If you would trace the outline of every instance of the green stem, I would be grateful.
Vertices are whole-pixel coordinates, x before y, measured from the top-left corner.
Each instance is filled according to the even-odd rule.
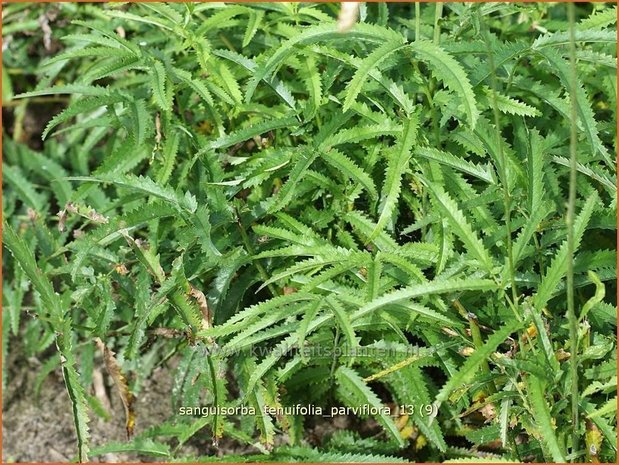
[[[487,29],[483,28],[483,38],[485,43],[488,60],[491,72],[491,89],[495,129],[495,135],[497,139],[498,155],[500,165],[499,169],[504,200],[505,218],[505,230],[507,252],[508,266],[511,284],[512,298],[511,307],[519,321],[521,319],[517,309],[518,305],[518,292],[515,277],[515,273],[513,255],[512,234],[511,221],[511,196],[509,190],[507,165],[505,156],[502,145],[502,139],[500,131],[500,119],[497,100],[497,85],[495,65]],[[477,13],[479,19],[479,23],[483,25],[483,19],[478,8]]]
[[[482,347],[484,343],[477,318],[475,314],[468,312],[457,298],[453,303],[453,304],[462,316],[469,321],[469,328],[471,332],[471,337],[476,350]],[[480,366],[481,372],[485,375],[490,375],[491,373],[489,366],[485,359]],[[488,388],[488,392],[491,394],[496,393],[496,387],[493,381],[490,381]]]
[[[575,312],[574,295],[574,220],[576,196],[577,158],[577,132],[576,123],[577,119],[576,100],[577,85],[576,80],[577,73],[576,66],[575,33],[575,6],[570,2],[568,6],[569,34],[570,41],[569,46],[570,78],[570,172],[568,205],[566,217],[567,235],[567,309],[570,333],[570,347],[572,352],[570,360],[571,396],[572,435],[572,461],[575,461],[575,453],[579,450],[578,441],[579,410],[578,371],[578,324]]]
[[[518,65],[520,64],[520,59],[518,59],[514,65],[509,75],[508,81],[506,85],[505,92],[507,93],[510,89],[513,82],[513,80],[516,74],[516,69],[518,69]]]
[[[435,147],[440,150],[441,146],[441,142],[440,131],[439,119],[437,109],[433,102],[433,98],[430,96],[434,96],[436,84],[434,77],[432,77],[429,82],[428,98],[428,102],[431,108],[431,117],[433,132],[435,140]]]
[[[61,103],[68,104],[70,101],[70,99],[66,97],[50,96],[52,97],[33,97],[25,99],[17,99],[5,102],[2,103],[2,107],[16,107],[21,105],[26,102],[29,104],[38,104]]]
[[[419,40],[420,36],[420,3],[416,1],[415,6],[415,41]]]
[[[337,366],[338,357],[336,355],[336,350],[339,346],[340,330],[338,325],[335,329],[336,331],[334,339],[334,351],[332,363],[330,371],[330,378],[333,383],[334,381],[334,377]]]
[[[238,211],[236,211],[236,220],[241,236],[244,246],[247,252],[252,256],[254,255],[254,250],[251,244],[251,242],[243,225]],[[265,282],[269,280],[269,277],[267,271],[259,261],[256,260],[253,262],[256,267],[260,275],[262,280]],[[269,290],[273,297],[279,295],[272,283],[271,283],[266,286]]]
[[[434,33],[433,40],[435,44],[439,45],[440,39],[440,29],[439,22],[442,16],[443,12],[443,3],[441,2],[437,2],[436,5],[435,12],[434,29]]]

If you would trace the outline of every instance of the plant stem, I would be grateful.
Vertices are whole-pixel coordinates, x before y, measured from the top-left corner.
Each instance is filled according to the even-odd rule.
[[[33,97],[25,99],[18,99],[5,102],[2,103],[2,107],[16,107],[26,102],[29,104],[42,104],[59,103],[63,103],[68,104],[71,100],[67,97],[61,97],[53,96],[51,97]]]
[[[420,36],[420,3],[416,1],[415,6],[415,41],[419,40]]]
[[[574,306],[574,271],[573,267],[574,253],[574,219],[576,196],[577,157],[577,135],[576,120],[577,116],[576,105],[576,66],[575,35],[574,31],[575,25],[575,6],[570,2],[567,6],[569,25],[569,35],[570,87],[570,172],[568,205],[566,217],[567,233],[567,309],[570,333],[570,348],[572,353],[570,359],[571,397],[572,439],[572,461],[575,461],[575,454],[578,449],[578,425],[579,421],[578,402],[579,398],[578,385],[578,324]]]
[[[435,12],[434,29],[433,34],[434,32],[433,39],[434,43],[438,45],[440,41],[440,28],[439,24],[438,24],[442,16],[443,10],[443,3],[441,2],[437,2]]]
[[[506,159],[503,149],[500,128],[500,120],[497,99],[497,86],[495,65],[487,29],[484,27],[482,33],[486,48],[487,55],[490,68],[492,103],[495,127],[495,135],[497,139],[498,155],[500,165],[499,169],[503,194],[505,214],[506,243],[508,266],[511,284],[512,298],[511,306],[517,318],[521,320],[518,310],[518,292],[515,277],[515,273],[513,255],[511,217],[511,196],[509,191],[508,174]],[[484,24],[479,8],[477,12],[480,24]]]
[[[484,343],[477,318],[475,314],[467,311],[460,301],[457,298],[453,303],[454,306],[462,316],[468,320],[471,333],[471,337],[476,350],[482,347]],[[487,361],[485,359],[480,366],[481,373],[485,375],[490,375],[491,371]],[[488,388],[488,392],[491,394],[496,393],[496,387],[493,381],[490,381]]]
[[[236,219],[237,224],[240,232],[244,247],[249,254],[253,256],[254,252],[251,242],[243,225],[238,210],[235,209]],[[256,260],[253,262],[261,277],[264,282],[268,281],[269,277],[268,274],[263,266],[259,261]],[[272,284],[266,285],[273,297],[279,295],[277,291]]]
[[[338,357],[336,355],[336,351],[334,350],[333,358],[331,367],[330,372],[330,378],[332,382],[334,381],[334,377],[337,366]],[[336,326],[335,331],[336,331],[334,339],[334,348],[339,346],[339,342],[340,334],[339,326]]]

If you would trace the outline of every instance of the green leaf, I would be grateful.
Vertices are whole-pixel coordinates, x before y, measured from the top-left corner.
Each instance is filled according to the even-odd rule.
[[[299,348],[302,358],[307,361],[305,350],[304,351],[306,338],[309,333],[308,331],[310,323],[314,320],[316,316],[321,309],[323,305],[323,300],[317,300],[308,306],[302,321],[298,328],[297,335],[297,344]]]
[[[321,41],[327,40],[342,39],[342,35],[337,29],[337,25],[333,23],[316,26],[311,26],[307,28],[282,44],[269,58],[264,65],[260,66],[248,84],[245,97],[246,102],[250,102],[257,86],[260,81],[264,79],[268,79],[289,55],[292,54],[296,45],[315,43]],[[385,28],[380,27],[367,24],[357,24],[354,29],[350,31],[346,34],[345,38],[349,40],[364,40],[376,43],[381,43],[388,40],[397,40],[401,37],[400,34]]]
[[[170,26],[167,21],[163,21],[159,19],[154,18],[151,16],[139,16],[128,12],[116,10],[106,12],[107,16],[114,17],[137,22],[154,25],[158,27],[169,31],[173,29]]]
[[[293,294],[277,296],[269,300],[250,306],[239,312],[227,320],[224,324],[202,331],[198,335],[201,337],[220,337],[243,330],[260,319],[269,312],[269,319],[274,318],[270,324],[274,323],[281,318],[279,315],[273,316],[276,311],[296,302],[314,301],[316,297],[298,292]]]
[[[552,296],[553,292],[567,272],[567,259],[568,255],[567,240],[565,240],[554,257],[551,263],[541,281],[534,298],[535,307],[539,310],[543,309]],[[594,191],[586,201],[574,223],[574,251],[578,250],[579,245],[583,236],[588,223],[599,199],[598,194]]]
[[[35,290],[40,294],[44,307],[52,318],[56,326],[60,326],[63,319],[64,311],[59,296],[54,290],[51,283],[37,264],[33,253],[28,246],[24,239],[19,236],[9,224],[3,223],[3,242],[8,249],[27,275]]]
[[[475,290],[484,291],[496,289],[497,285],[494,281],[481,279],[470,279],[464,280],[452,279],[443,281],[439,280],[412,286],[381,296],[374,300],[363,306],[352,315],[351,319],[354,321],[382,307],[393,304],[397,304],[417,297],[444,293],[457,292],[465,290]]]
[[[327,151],[331,148],[338,145],[349,143],[357,143],[367,139],[371,139],[388,135],[398,135],[402,132],[402,127],[388,120],[386,121],[375,125],[359,126],[343,130],[333,135],[331,135],[318,144],[318,149]]]
[[[108,183],[116,185],[116,186],[129,189],[159,198],[181,210],[191,213],[195,212],[197,206],[195,202],[195,198],[188,192],[185,196],[181,196],[169,187],[164,187],[157,184],[152,179],[147,177],[130,175],[116,176],[107,175],[98,177],[73,177],[67,178],[70,180],[87,182]]]
[[[616,43],[616,31],[602,30],[591,30],[580,28],[575,33],[575,37],[574,38],[576,42],[590,42],[594,43],[598,42],[607,43]],[[550,34],[542,35],[535,40],[532,45],[532,49],[537,50],[546,47],[554,47],[564,45],[569,45],[570,41],[569,33],[565,31],[560,31]]]
[[[549,409],[544,391],[544,386],[542,380],[533,375],[529,375],[527,384],[529,389],[530,400],[532,411],[537,429],[538,438],[544,447],[545,451],[551,455],[553,462],[561,463],[566,461],[565,456],[561,449],[558,439],[555,433],[555,428],[553,427]]]
[[[582,125],[588,141],[594,151],[602,155],[608,166],[615,166],[610,157],[599,136],[597,125],[588,96],[580,80],[577,78],[576,93],[573,97],[576,101],[576,106],[579,120]],[[566,89],[570,89],[571,77],[570,66],[560,55],[551,49],[542,49],[537,52],[546,59],[550,65],[553,73],[557,75]]]
[[[211,232],[211,227],[209,211],[207,205],[202,205],[196,210],[195,214],[192,218],[192,223],[194,227],[203,251],[205,254],[209,254],[217,256],[221,256],[221,252],[216,248],[212,241]]]
[[[177,131],[170,131],[167,135],[165,143],[161,155],[163,159],[161,168],[157,174],[156,182],[160,185],[166,185],[172,173],[180,143],[180,133]]]
[[[337,322],[340,329],[344,335],[347,342],[349,351],[353,351],[358,345],[354,330],[349,316],[345,308],[333,295],[329,295],[325,300],[325,301],[334,313]],[[354,357],[349,357],[348,365],[350,366],[354,361]]]
[[[528,185],[528,196],[529,212],[532,216],[536,216],[537,210],[541,208],[541,203],[544,197],[544,168],[545,166],[543,152],[544,148],[542,138],[537,130],[531,130],[530,137],[527,163]]]
[[[469,254],[479,262],[487,272],[492,273],[494,266],[493,261],[489,253],[463,214],[459,209],[456,203],[439,184],[426,182],[427,189],[432,193],[436,206],[441,209],[455,233],[465,245]]]
[[[414,152],[414,156],[422,157],[442,164],[463,172],[491,184],[496,184],[496,176],[489,166],[483,167],[455,156],[450,153],[436,149],[432,147],[418,147]]]
[[[18,167],[13,167],[9,165],[4,165],[2,170],[3,176],[3,181],[9,186],[16,191],[21,201],[33,209],[38,212],[43,212],[47,207],[47,203],[45,197],[40,193],[36,189],[28,179],[21,171]]]
[[[491,335],[485,342],[483,346],[476,348],[472,355],[467,358],[465,362],[456,373],[452,374],[448,380],[440,390],[436,397],[435,401],[438,408],[442,403],[446,401],[454,390],[463,386],[470,382],[475,376],[480,366],[487,361],[491,354],[515,331],[521,327],[521,323],[517,322],[512,322],[506,324]]]
[[[80,462],[88,461],[89,448],[88,443],[89,438],[88,417],[86,409],[86,400],[84,391],[79,381],[79,377],[75,368],[75,361],[72,351],[71,340],[73,333],[70,320],[65,317],[65,311],[59,295],[55,292],[51,283],[38,266],[32,252],[24,240],[18,236],[10,225],[3,223],[3,242],[29,278],[34,288],[40,295],[50,321],[57,334],[56,339],[58,350],[61,356],[61,363],[65,385],[71,401],[74,423],[77,435],[78,447],[78,458]]]
[[[255,136],[260,135],[266,132],[281,128],[287,128],[296,126],[297,122],[294,117],[286,117],[282,118],[269,120],[265,120],[253,125],[239,130],[229,135],[223,136],[209,144],[210,149],[220,149],[229,147],[238,143],[243,142]]]
[[[252,60],[244,56],[228,50],[215,50],[212,54],[227,59],[241,66],[252,73],[255,73],[259,66]],[[276,93],[290,108],[295,109],[296,105],[295,100],[287,86],[285,84],[274,77],[269,77],[262,80],[271,87]]]
[[[110,90],[104,87],[79,84],[70,84],[68,85],[62,85],[16,95],[15,98],[28,98],[51,95],[74,94],[80,94],[86,96],[97,97],[104,97],[110,95]]]
[[[605,294],[605,289],[604,285],[600,280],[596,273],[590,270],[589,270],[587,274],[591,280],[595,285],[596,290],[594,295],[590,299],[586,301],[581,310],[578,320],[580,322],[594,306],[603,301]]]
[[[148,129],[153,125],[147,112],[145,99],[137,99],[131,103],[131,114],[133,122],[133,129],[134,137],[137,146],[141,146],[144,143]]]
[[[298,335],[294,333],[284,339],[274,347],[270,354],[266,357],[258,364],[253,371],[245,389],[245,398],[253,392],[259,380],[263,378],[270,369],[289,352],[292,348],[296,346],[298,341]]]
[[[164,65],[159,61],[155,60],[152,67],[151,86],[152,93],[155,104],[163,111],[167,113],[172,111],[172,102],[170,88],[170,83],[167,78],[167,74]]]
[[[479,113],[476,104],[474,93],[466,73],[460,64],[448,53],[439,46],[431,42],[423,40],[417,40],[410,45],[411,50],[422,60],[428,63],[431,67],[436,77],[444,82],[447,87],[456,94],[463,105],[468,121],[470,127],[475,128]]]
[[[258,30],[264,17],[264,12],[259,10],[250,10],[249,21],[248,19],[247,27],[245,31],[243,39],[242,46],[244,48],[248,46]]]
[[[71,401],[73,417],[77,437],[78,449],[78,462],[88,462],[90,432],[88,426],[89,419],[87,412],[87,404],[84,390],[79,381],[79,376],[74,366],[74,362],[68,357],[70,345],[65,344],[64,348],[60,350],[61,354],[61,362],[64,381]],[[67,324],[64,329],[70,331],[70,324]],[[62,362],[62,357],[68,361]]]
[[[125,174],[137,166],[150,155],[149,151],[142,147],[137,146],[134,137],[128,137],[119,144],[117,148],[103,160],[101,165],[93,172],[93,176],[108,176],[112,174]]]
[[[406,46],[403,37],[398,37],[397,40],[387,42],[376,49],[366,57],[358,68],[353,77],[346,87],[346,95],[342,110],[347,111],[355,101],[363,86],[370,72],[374,69],[379,66],[382,61],[386,59],[392,54],[402,49]]]
[[[368,387],[360,376],[354,370],[340,365],[336,372],[336,377],[338,385],[338,393],[343,401],[351,407],[363,408],[364,405],[372,407],[379,412],[375,417],[390,437],[398,443],[401,447],[405,444],[390,414],[385,412],[390,408],[385,406],[372,390]]]
[[[292,200],[296,193],[295,189],[297,185],[306,173],[309,168],[318,156],[318,151],[303,151],[298,158],[290,173],[286,182],[279,192],[271,199],[271,203],[268,209],[270,213],[274,213],[284,208]]]
[[[535,108],[521,101],[503,94],[496,93],[496,101],[497,109],[502,113],[520,116],[535,117],[542,114]],[[491,98],[492,91],[488,89],[483,89],[486,93],[487,98]]]
[[[577,171],[604,185],[609,193],[613,194],[616,190],[616,176],[614,175],[611,177],[600,169],[593,166],[586,166],[579,162],[577,162],[576,167]],[[552,162],[567,167],[570,165],[570,160],[566,158],[558,156],[552,156]]]
[[[377,199],[378,195],[374,182],[371,177],[367,173],[348,157],[340,151],[336,149],[332,149],[322,155],[322,160],[333,167],[347,177],[364,187],[372,199]]]
[[[179,68],[174,67],[172,70],[174,78],[186,85],[190,88],[202,99],[211,107],[215,106],[210,92],[205,84],[199,80],[195,80],[189,72]]]
[[[301,70],[302,76],[308,90],[309,98],[308,97],[309,105],[308,110],[306,110],[307,118],[312,118],[321,105],[323,96],[322,95],[322,87],[319,70],[313,55],[309,54],[301,59]]]
[[[117,453],[133,453],[156,457],[170,457],[170,449],[167,444],[157,443],[148,438],[140,438],[138,437],[128,443],[111,442],[99,447],[94,448],[91,452],[91,456],[96,456]]]
[[[395,152],[388,161],[384,185],[381,192],[381,200],[378,208],[379,216],[378,222],[366,242],[371,242],[381,232],[385,225],[391,218],[397,203],[401,188],[401,181],[402,177],[408,168],[411,154],[411,149],[416,139],[419,122],[417,114],[413,114],[404,122],[404,126],[400,141]]]

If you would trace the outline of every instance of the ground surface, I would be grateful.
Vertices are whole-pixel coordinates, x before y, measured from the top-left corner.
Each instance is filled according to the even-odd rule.
[[[47,377],[41,388],[38,402],[33,401],[35,397],[35,379],[41,365],[37,360],[26,360],[14,352],[20,348],[16,343],[9,358],[8,384],[3,398],[2,432],[3,436],[3,462],[65,462],[73,460],[76,451],[75,436],[71,407],[60,370],[55,371]],[[146,381],[143,390],[136,403],[137,420],[136,433],[165,420],[170,414],[170,394],[172,383],[169,369],[163,368],[154,371],[153,376]],[[113,441],[124,441],[126,436],[121,402],[113,390],[107,389],[109,399],[114,417],[107,421],[93,415],[91,425],[92,448]],[[107,454],[106,456],[92,457],[93,462],[135,461],[135,457],[122,454]],[[103,373],[105,382],[108,383],[107,375]],[[144,461],[154,461],[151,456]]]

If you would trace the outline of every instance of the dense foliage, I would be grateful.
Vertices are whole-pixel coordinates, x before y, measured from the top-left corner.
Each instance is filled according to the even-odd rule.
[[[361,4],[358,23],[351,28],[336,24],[340,4],[142,4],[12,4],[4,6],[3,240],[8,251],[3,258],[3,358],[19,337],[27,353],[44,361],[41,378],[61,365],[73,408],[79,460],[108,451],[133,451],[171,459],[214,460],[216,456],[186,457],[182,446],[195,437],[226,438],[239,446],[226,454],[230,460],[321,461],[415,460],[616,461],[616,133],[616,7],[603,4]],[[105,414],[92,392],[92,366],[101,363],[100,352],[125,401],[129,441],[90,449],[89,417]],[[130,404],[154,368],[166,364],[175,369],[169,421],[144,431]],[[309,425],[334,420],[310,415],[260,414],[264,409],[296,405],[374,407],[373,414],[348,415],[344,426],[318,438],[309,438]],[[32,107],[53,113],[43,132],[30,138],[22,123]],[[179,407],[219,406],[208,415],[179,415]],[[258,415],[226,415],[223,408],[253,407]]]

